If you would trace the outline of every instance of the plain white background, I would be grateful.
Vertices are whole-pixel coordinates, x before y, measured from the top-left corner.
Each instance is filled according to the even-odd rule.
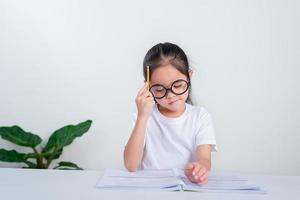
[[[174,42],[184,49],[194,70],[194,76],[192,81],[194,102],[207,108],[213,116],[219,152],[213,154],[213,169],[221,171],[234,171],[251,174],[300,175],[299,145],[300,137],[300,92],[299,88],[300,56],[300,26],[299,1],[295,0],[220,0],[184,1],[166,0],[140,1],[136,0],[76,1],[72,0],[46,1],[28,1],[2,0],[0,4],[0,126],[10,126],[16,124],[33,133],[40,135],[43,139],[47,139],[53,131],[67,124],[76,124],[87,119],[93,119],[92,129],[65,149],[61,160],[73,161],[85,169],[101,170],[108,167],[119,168],[123,167],[123,149],[130,134],[132,114],[136,109],[134,99],[138,90],[143,85],[142,68],[142,60],[148,49],[159,42]],[[30,150],[18,147],[0,139],[0,148],[15,149],[21,152]],[[19,167],[20,165],[0,162],[0,167]]]

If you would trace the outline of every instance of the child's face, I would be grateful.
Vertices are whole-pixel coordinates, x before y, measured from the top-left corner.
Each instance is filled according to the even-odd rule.
[[[183,74],[171,65],[169,64],[170,65],[163,66],[158,68],[154,70],[152,74],[151,73],[150,87],[155,84],[159,84],[164,86],[166,88],[170,88],[172,84],[173,83],[178,80],[181,79],[188,81],[186,75]],[[185,106],[186,99],[188,98],[189,91],[187,90],[184,94],[178,95],[174,94],[170,91],[167,92],[166,96],[160,99],[156,99],[157,103],[161,106],[170,111],[176,112],[177,111],[181,111]]]

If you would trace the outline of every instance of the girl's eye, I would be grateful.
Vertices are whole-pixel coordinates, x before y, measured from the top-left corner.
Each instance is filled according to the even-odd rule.
[[[159,86],[156,86],[152,88],[152,91],[155,93],[160,93],[164,92],[165,89],[163,87]]]
[[[163,89],[157,89],[154,91],[159,92],[163,92]]]
[[[182,87],[182,84],[178,84],[173,86],[176,88],[178,88]]]

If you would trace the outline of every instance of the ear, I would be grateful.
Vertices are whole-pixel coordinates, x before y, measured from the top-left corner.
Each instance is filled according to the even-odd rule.
[[[190,81],[192,79],[193,71],[191,68],[189,71],[189,75]]]

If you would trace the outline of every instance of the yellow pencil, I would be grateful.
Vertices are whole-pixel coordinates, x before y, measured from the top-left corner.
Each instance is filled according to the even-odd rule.
[[[146,80],[148,84],[148,91],[150,89],[150,85],[149,87],[150,83],[149,85],[150,77],[150,68],[151,67],[147,66],[147,78],[146,76],[147,79]]]

